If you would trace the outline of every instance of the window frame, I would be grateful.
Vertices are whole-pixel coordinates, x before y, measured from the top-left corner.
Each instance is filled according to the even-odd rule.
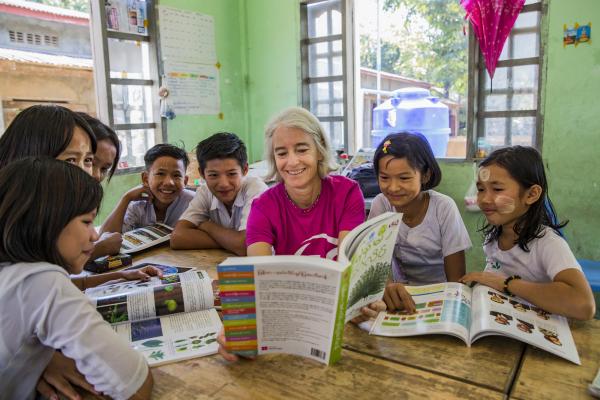
[[[121,32],[108,30],[104,5],[104,0],[91,0],[90,15],[90,29],[93,55],[97,110],[98,118],[107,123],[114,131],[149,130],[154,130],[154,143],[167,143],[166,127],[160,115],[160,102],[158,94],[160,82],[158,64],[158,45],[159,41],[155,10],[156,0],[146,0],[147,4],[146,10],[149,23],[147,29],[147,35],[125,32]],[[150,74],[148,79],[110,78],[110,57],[108,43],[109,39],[147,42],[149,50],[149,62]],[[115,124],[114,119],[114,108],[112,96],[112,85],[133,86],[131,85],[149,87],[151,94],[150,98],[154,121],[141,123]],[[144,171],[144,165],[125,168],[119,168],[115,171],[115,175],[129,174]],[[146,141],[148,137],[146,133]]]
[[[355,107],[354,94],[355,88],[354,70],[355,66],[354,59],[354,36],[353,21],[354,7],[353,0],[300,0],[300,45],[301,77],[301,95],[302,107],[312,112],[323,123],[342,122],[343,130],[343,150],[347,153],[354,153],[356,149],[355,126],[355,118],[350,118],[354,113]],[[308,37],[308,6],[312,4],[325,3],[328,2],[339,4],[341,15],[341,34],[316,37]],[[318,43],[332,43],[341,40],[342,75],[330,75],[315,77],[310,77],[309,46]],[[343,115],[339,116],[331,115],[323,116],[310,109],[311,102],[310,85],[323,82],[329,83],[336,82],[342,82],[342,107]],[[337,56],[338,54],[328,53]],[[332,109],[333,103],[329,107]]]
[[[485,138],[485,119],[490,118],[535,117],[535,133],[532,139],[532,146],[541,152],[543,139],[542,88],[544,80],[544,54],[545,44],[543,34],[543,28],[547,15],[547,0],[541,0],[534,3],[524,5],[520,13],[539,12],[539,21],[536,29],[539,40],[538,57],[512,58],[498,61],[497,67],[508,67],[534,65],[538,65],[537,84],[535,90],[537,94],[536,109],[522,110],[485,111],[485,97],[487,92],[485,88],[485,81],[487,72],[483,56],[481,52],[473,31],[469,25],[468,63],[469,62],[467,118],[467,154],[466,161],[478,160],[477,154],[478,148],[478,138]],[[511,36],[517,29],[517,32],[531,30],[531,28],[514,28],[511,32]],[[505,142],[509,137],[509,132],[505,132]],[[455,159],[444,158],[443,161]]]

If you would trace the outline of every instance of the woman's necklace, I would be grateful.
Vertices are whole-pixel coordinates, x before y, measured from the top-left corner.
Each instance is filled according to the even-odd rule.
[[[316,206],[318,203],[320,196],[320,191],[318,194],[316,198],[312,204],[307,208],[302,208],[297,205],[292,199],[285,188],[284,187],[284,191],[285,193],[287,198],[294,208],[300,210],[303,214],[307,214],[311,212]]]

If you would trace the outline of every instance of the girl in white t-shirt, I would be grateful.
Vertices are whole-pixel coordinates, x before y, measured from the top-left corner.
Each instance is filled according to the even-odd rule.
[[[149,398],[153,380],[143,356],[132,349],[126,341],[118,336],[96,311],[87,298],[69,279],[69,273],[79,274],[91,253],[98,236],[92,224],[102,197],[102,188],[91,176],[76,166],[50,158],[29,157],[9,164],[0,170],[0,278],[0,391],[5,398],[31,399],[35,397],[36,386],[44,370],[54,357],[56,349],[76,363],[77,368],[84,378],[83,386],[119,399],[137,395],[141,398]],[[47,384],[37,389],[48,393]]]
[[[576,259],[559,231],[567,223],[559,223],[548,195],[548,187],[541,155],[532,147],[515,146],[496,150],[480,164],[477,181],[478,203],[486,218],[488,224],[482,229],[485,235],[484,250],[486,257],[485,271],[469,273],[460,279],[464,282],[478,282],[510,295],[516,295],[549,312],[581,320],[593,319],[595,307],[592,291]]]
[[[432,190],[441,182],[441,172],[429,144],[423,135],[404,132],[388,135],[377,148],[374,157],[374,166],[381,192],[372,202],[369,219],[388,211],[402,212],[403,216],[392,262],[392,280],[386,285],[384,300],[388,309],[405,309],[410,312],[416,312],[414,301],[405,289],[403,284],[420,285],[449,281],[457,281],[465,274],[465,250],[471,247],[471,242],[457,207],[450,197]]]

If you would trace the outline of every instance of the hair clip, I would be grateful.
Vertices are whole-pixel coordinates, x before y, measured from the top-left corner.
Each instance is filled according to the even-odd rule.
[[[391,140],[388,140],[384,142],[383,147],[382,149],[383,153],[387,154],[388,150],[388,148],[391,144]]]

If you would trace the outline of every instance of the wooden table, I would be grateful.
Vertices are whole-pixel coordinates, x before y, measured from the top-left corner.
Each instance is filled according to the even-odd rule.
[[[593,398],[587,392],[587,388],[595,376],[600,366],[600,319],[584,322],[571,322],[572,333],[581,359],[581,367],[544,351],[528,346],[513,388],[510,398],[519,399],[572,399]]]
[[[193,398],[225,399],[235,397],[242,399],[258,398],[275,399],[381,398],[388,396],[404,398],[493,398],[500,399],[510,397],[519,399],[572,397],[573,393],[582,393],[596,372],[600,358],[600,321],[575,325],[573,332],[584,366],[578,367],[546,352],[536,350],[512,339],[496,337],[481,338],[470,349],[459,339],[443,335],[392,338],[371,336],[351,323],[345,329],[343,356],[338,364],[330,368],[306,358],[284,355],[259,356],[257,360],[228,363],[217,355],[152,368],[155,381],[154,398],[184,399]],[[133,263],[150,262],[184,266],[192,266],[207,270],[210,276],[216,278],[216,265],[232,254],[219,250],[193,251],[174,251],[165,246],[136,255]],[[551,385],[549,377],[555,380]]]

